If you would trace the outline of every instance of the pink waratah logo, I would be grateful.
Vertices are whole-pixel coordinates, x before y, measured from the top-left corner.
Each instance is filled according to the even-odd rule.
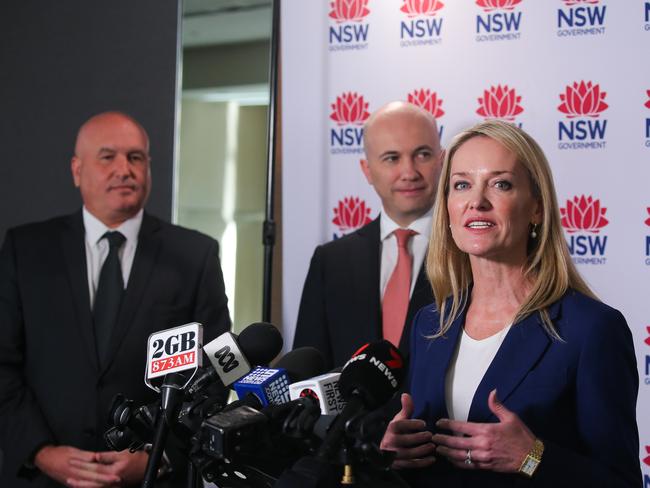
[[[334,208],[334,216],[332,223],[337,226],[342,233],[345,233],[354,230],[371,222],[370,214],[371,208],[367,207],[365,201],[361,200],[357,197],[349,196],[338,202],[338,207]]]
[[[486,118],[497,118],[509,121],[513,121],[517,115],[524,111],[520,104],[522,97],[517,95],[514,88],[510,88],[506,85],[491,86],[490,89],[484,91],[483,97],[478,99],[479,107],[476,113]]]
[[[650,466],[650,446],[645,446],[646,452],[648,455],[647,457],[643,459],[643,461],[646,465]]]
[[[408,94],[407,101],[422,108],[431,114],[435,119],[442,117],[445,113],[441,107],[443,102],[442,98],[438,98],[437,93],[428,89],[421,89],[419,90],[415,90]]]
[[[645,224],[649,226],[650,226],[650,217],[649,218],[645,220]],[[650,216],[650,208],[650,207],[647,207],[647,211]]]
[[[332,9],[328,16],[333,19],[338,23],[352,21],[361,22],[364,17],[368,15],[370,11],[367,7],[369,0],[335,0],[330,3]]]
[[[330,115],[331,119],[341,126],[347,124],[362,125],[370,115],[368,111],[368,102],[365,102],[363,96],[353,92],[347,92],[337,97],[336,102],[330,105],[333,111]]]
[[[590,5],[598,4],[600,0],[563,0],[566,6],[571,6],[583,4],[592,4]]]
[[[408,17],[425,16],[435,16],[438,11],[444,7],[444,4],[438,0],[403,0],[403,4],[400,10],[408,15]]]
[[[647,90],[646,93],[648,97],[648,99],[645,103],[644,106],[650,109],[650,90]]]
[[[650,346],[650,325],[645,327],[648,334],[648,336],[645,340],[644,342],[649,346]],[[650,450],[648,452],[650,455]],[[648,460],[650,461],[650,456]],[[648,463],[649,464],[650,466],[650,463]]]
[[[476,0],[476,5],[482,8],[486,12],[490,12],[494,10],[513,10],[516,5],[520,3],[523,0]]]
[[[564,93],[560,94],[560,98],[562,102],[558,107],[559,111],[565,114],[567,118],[572,118],[585,116],[596,118],[609,107],[604,100],[606,96],[606,92],[600,90],[599,85],[591,82],[580,81],[567,86]]]
[[[590,196],[581,195],[580,197],[576,196],[571,200],[567,200],[566,207],[560,209],[562,218],[561,223],[568,233],[573,233],[582,231],[599,234],[601,228],[607,225],[610,222],[605,218],[606,208],[600,206],[600,199],[594,199]]]

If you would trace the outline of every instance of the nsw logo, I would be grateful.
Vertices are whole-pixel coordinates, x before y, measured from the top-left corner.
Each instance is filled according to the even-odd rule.
[[[515,121],[516,116],[522,113],[524,109],[520,104],[522,98],[516,92],[516,90],[505,85],[497,85],[483,91],[483,96],[478,98],[479,107],[475,112],[486,119],[501,119],[512,122]]]
[[[439,0],[403,0],[403,4],[399,10],[406,14],[407,20],[400,21],[400,46],[404,47],[428,45],[434,45],[442,42],[441,33],[443,22],[443,18],[438,16],[439,12],[445,5]]]
[[[558,126],[559,149],[600,149],[605,148],[606,142],[605,138],[607,125],[607,120],[601,117],[602,113],[609,107],[605,100],[607,93],[601,89],[599,84],[583,80],[566,86],[564,92],[559,95],[561,103],[557,108],[565,117],[567,121],[559,121]]]
[[[521,35],[520,29],[522,17],[522,12],[515,9],[523,0],[475,0],[476,5],[482,9],[484,13],[476,15],[476,41],[479,42],[508,40],[515,40],[520,39]]]
[[[610,222],[605,218],[606,208],[602,207],[599,199],[595,199],[591,196],[580,195],[566,201],[566,206],[560,209],[561,215],[561,224],[569,236],[568,243],[569,251],[575,264],[606,264],[605,252],[608,236],[601,234],[601,230]]]
[[[605,29],[606,5],[600,5],[600,0],[563,0],[564,8],[557,9],[557,36],[562,37],[600,35],[605,33]]]
[[[431,114],[435,119],[439,119],[445,113],[442,108],[443,101],[436,92],[429,89],[421,88],[423,89],[417,89],[409,93],[406,101],[422,108]],[[442,138],[444,127],[442,124],[438,123],[439,137]]]
[[[333,233],[333,238],[336,239],[361,227],[371,222],[371,208],[367,206],[365,202],[358,197],[350,196],[343,199],[338,202],[338,206],[333,209],[334,217],[331,222],[338,227],[340,234]]]
[[[329,32],[329,51],[362,50],[368,47],[368,38],[369,24],[364,22],[370,11],[368,7],[369,0],[335,0],[330,3],[331,10],[328,14],[334,25],[330,25]]]
[[[365,101],[363,96],[355,92],[343,93],[336,98],[335,102],[331,104],[332,113],[330,115],[330,119],[335,122],[337,127],[330,129],[330,150],[331,154],[358,154],[363,152],[362,146],[363,138],[363,125],[370,114],[368,110],[369,103]]]

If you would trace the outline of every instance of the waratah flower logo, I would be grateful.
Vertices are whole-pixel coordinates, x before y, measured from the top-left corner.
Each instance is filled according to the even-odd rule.
[[[645,224],[649,226],[650,226],[650,217],[649,218],[645,220]],[[650,207],[647,207],[647,211],[650,216],[650,208]]]
[[[646,465],[650,466],[650,446],[645,446],[646,452],[648,455],[647,457],[643,459],[643,461]],[[650,330],[650,327],[649,328]]]
[[[480,7],[484,9],[485,12],[489,12],[500,9],[505,10],[513,10],[516,5],[522,2],[522,0],[476,0],[476,4]]]
[[[408,94],[407,101],[426,110],[436,119],[442,117],[445,113],[441,107],[443,100],[437,96],[437,93],[432,91],[429,89],[422,89],[416,90]]]
[[[484,91],[483,97],[478,99],[480,107],[476,112],[480,115],[486,118],[497,118],[509,121],[513,121],[517,115],[524,111],[520,104],[521,96],[517,95],[514,88],[510,88],[506,85],[491,86],[490,89]]]
[[[337,23],[352,21],[361,22],[365,16],[367,16],[370,12],[367,6],[369,0],[335,0],[330,3],[332,10],[329,14],[329,17],[335,19]]]
[[[338,202],[338,207],[334,208],[334,216],[332,223],[337,226],[342,233],[345,233],[354,230],[371,222],[370,214],[371,209],[365,205],[365,201],[361,200],[357,197],[350,196]]]
[[[365,102],[363,96],[353,92],[349,92],[338,96],[335,103],[330,105],[333,111],[330,115],[330,119],[334,120],[339,125],[353,124],[361,126],[370,115],[367,109],[369,104]]]
[[[648,97],[648,101],[646,101],[645,106],[646,107],[650,109],[650,90],[647,90],[646,93]]]
[[[599,85],[591,82],[580,81],[567,86],[564,93],[559,95],[562,102],[558,109],[562,113],[566,114],[567,118],[572,118],[586,116],[595,118],[599,117],[600,113],[607,109],[608,105],[604,101],[607,92],[601,92]]]
[[[440,0],[403,0],[404,2],[400,10],[408,15],[408,17],[425,16],[434,16],[438,10],[442,9],[444,5]]]
[[[571,200],[567,200],[566,207],[560,209],[562,217],[561,224],[569,233],[574,233],[580,231],[584,231],[594,233],[599,233],[601,228],[605,226],[609,223],[605,216],[606,208],[600,206],[600,201],[589,196],[582,195],[581,197],[576,196]]]
[[[650,346],[650,325],[645,327],[648,334],[648,336],[645,340],[644,342],[648,345]],[[647,461],[650,461],[650,455],[649,457]],[[650,448],[650,446],[649,445],[647,449]],[[650,450],[647,452],[650,454]],[[650,462],[647,463],[650,465]]]
[[[563,0],[566,6],[570,6],[582,4],[598,4],[600,0]]]

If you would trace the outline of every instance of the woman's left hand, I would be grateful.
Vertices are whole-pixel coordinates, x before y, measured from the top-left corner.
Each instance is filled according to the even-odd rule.
[[[488,407],[500,421],[496,423],[477,423],[440,419],[435,425],[441,429],[450,431],[464,436],[438,434],[434,435],[432,440],[438,446],[436,452],[440,455],[445,457],[457,467],[467,469],[484,469],[501,472],[517,472],[526,456],[532,448],[536,437],[521,420],[517,415],[509,410],[497,399],[496,390],[492,390],[488,398]]]

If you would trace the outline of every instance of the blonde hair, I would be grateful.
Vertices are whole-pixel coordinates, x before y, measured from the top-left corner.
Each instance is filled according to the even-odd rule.
[[[549,317],[548,307],[562,297],[568,289],[572,288],[588,296],[597,298],[579,274],[571,260],[561,227],[560,214],[550,167],[541,147],[523,130],[512,124],[496,120],[481,122],[456,136],[446,153],[438,186],[426,264],[426,269],[440,317],[439,329],[432,337],[443,336],[467,304],[472,278],[469,257],[456,246],[450,231],[446,200],[448,196],[451,162],[458,148],[473,137],[487,137],[496,141],[516,155],[517,159],[526,169],[530,178],[533,196],[542,203],[542,220],[537,229],[537,238],[529,237],[524,275],[532,284],[532,289],[515,315],[513,323],[518,322],[536,311],[540,312],[545,329],[554,338],[561,339]]]

